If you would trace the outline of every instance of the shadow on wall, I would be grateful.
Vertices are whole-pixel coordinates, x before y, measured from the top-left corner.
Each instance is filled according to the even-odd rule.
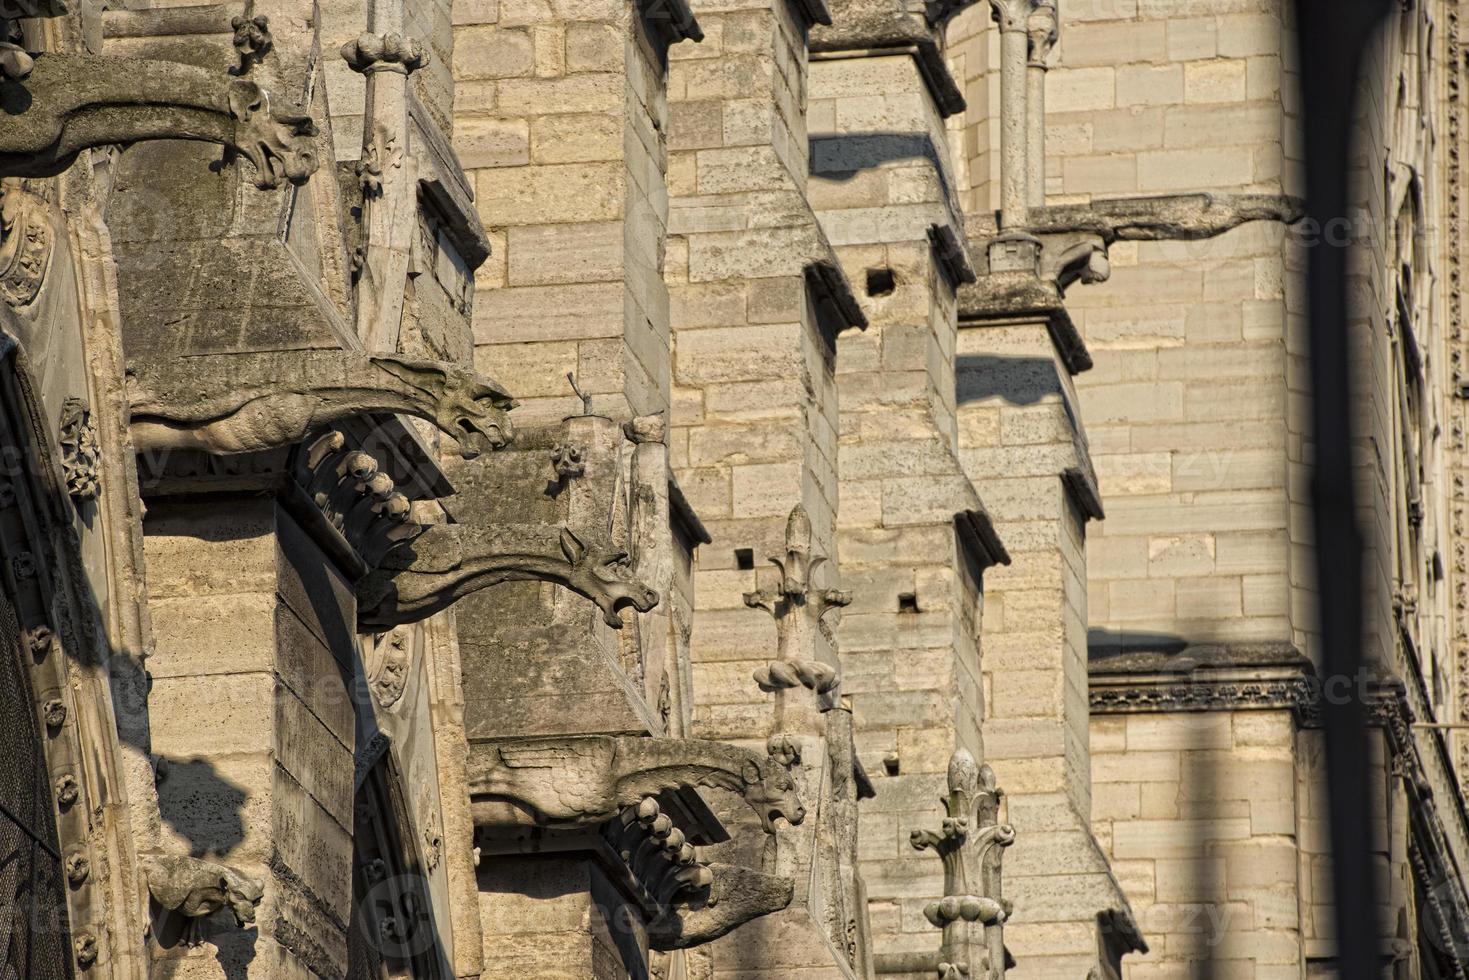
[[[941,152],[927,132],[865,132],[859,135],[849,135],[825,133],[809,135],[811,173],[825,180],[836,181],[850,180],[863,170],[875,169],[892,162],[916,160],[930,163],[939,182],[945,200],[954,201],[958,194],[949,183]]]
[[[1083,432],[1071,399],[1063,388],[1055,358],[1041,357],[967,354],[956,356],[956,381],[955,394],[957,406],[999,398],[1009,405],[1032,406],[1051,398],[1058,399],[1072,432]]]

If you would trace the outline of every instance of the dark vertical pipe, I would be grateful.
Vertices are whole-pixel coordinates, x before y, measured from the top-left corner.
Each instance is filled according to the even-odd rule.
[[[1323,698],[1339,976],[1344,980],[1377,980],[1380,976],[1377,889],[1373,864],[1365,713],[1357,685],[1363,652],[1362,542],[1356,521],[1352,452],[1351,375],[1347,329],[1347,248],[1323,238],[1308,249],[1309,344],[1315,462],[1311,485],[1324,678],[1342,678],[1326,690],[1350,695]],[[1391,0],[1295,0],[1300,54],[1308,212],[1318,230],[1340,226],[1347,216],[1353,120],[1363,51]]]

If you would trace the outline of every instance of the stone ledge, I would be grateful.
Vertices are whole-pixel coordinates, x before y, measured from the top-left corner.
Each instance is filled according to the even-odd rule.
[[[1044,318],[1061,361],[1073,375],[1092,368],[1093,361],[1082,337],[1065,308],[1061,292],[1055,285],[1029,273],[1006,272],[978,275],[975,282],[961,287],[958,292],[960,328],[984,326],[983,320],[1015,319],[1023,317]]]
[[[913,58],[940,114],[946,118],[964,111],[966,102],[958,84],[948,67],[944,54],[928,27],[919,19],[908,14],[883,12],[835,26],[812,29],[809,45],[811,60],[834,60],[845,58],[879,57],[906,54]]]

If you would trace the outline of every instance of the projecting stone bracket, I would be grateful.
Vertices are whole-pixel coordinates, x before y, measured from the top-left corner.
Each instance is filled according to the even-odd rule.
[[[427,618],[466,596],[492,586],[512,581],[546,581],[564,586],[596,603],[609,627],[622,628],[620,610],[627,606],[646,613],[659,603],[659,594],[634,577],[626,552],[591,534],[552,524],[442,524],[429,527],[422,534],[390,551],[358,584],[359,623],[364,630],[378,631]]]
[[[0,176],[47,177],[62,173],[84,149],[154,140],[182,139],[220,144],[253,163],[256,187],[271,189],[286,181],[303,184],[319,166],[313,139],[318,130],[309,116],[283,103],[274,104],[270,93],[251,80],[217,76],[203,69],[180,63],[74,54],[46,53],[25,56],[34,62],[0,79],[0,110],[6,121],[0,129]],[[10,60],[20,62],[14,51]]]
[[[468,786],[476,827],[531,827],[570,829],[599,825],[647,797],[674,790],[712,788],[738,793],[761,820],[767,832],[773,832],[776,818],[798,825],[807,813],[788,769],[765,755],[726,743],[696,739],[672,739],[623,736],[568,736],[470,744]]]
[[[183,449],[225,454],[263,451],[293,445],[316,431],[359,415],[399,413],[426,419],[457,441],[462,456],[468,457],[505,445],[511,433],[506,413],[516,403],[504,389],[462,367],[446,363],[333,349],[320,350],[217,354],[166,359],[137,359],[128,368],[132,437],[138,452]]]

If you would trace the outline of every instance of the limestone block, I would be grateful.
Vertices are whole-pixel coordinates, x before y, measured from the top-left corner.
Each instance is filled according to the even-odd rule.
[[[1180,578],[1174,583],[1176,615],[1182,619],[1218,619],[1242,616],[1241,582],[1238,578],[1215,575],[1208,578]]]
[[[1160,21],[1118,22],[1068,24],[1062,60],[1069,67],[1096,67],[1160,62],[1169,58],[1167,36],[1170,24]],[[1073,14],[1068,10],[1065,15],[1069,20]]]
[[[552,164],[620,160],[623,152],[623,123],[619,115],[607,112],[578,112],[539,116],[530,120],[530,157],[537,164]]]
[[[504,344],[551,340],[576,340],[620,336],[623,331],[623,289],[618,283],[496,289],[479,292],[473,320],[476,344]]]
[[[1199,840],[1229,841],[1247,839],[1250,835],[1249,818],[1226,818],[1221,819],[1173,820],[1141,820],[1114,823],[1112,854],[1122,858],[1191,858],[1196,856]]]
[[[1262,104],[1179,106],[1168,109],[1165,115],[1165,145],[1169,148],[1188,148],[1228,143],[1253,145],[1279,141],[1282,124],[1282,115],[1279,105]]]
[[[565,68],[571,72],[619,72],[625,70],[624,59],[625,41],[622,28],[616,24],[576,22],[565,25]]]
[[[487,224],[520,225],[561,222],[614,220],[623,217],[626,174],[621,165],[612,163],[576,163],[572,164],[551,164],[477,171],[477,205],[482,218]],[[571,98],[565,93],[558,98]]]
[[[1166,493],[1172,490],[1172,458],[1169,453],[1114,453],[1100,454],[1093,457],[1103,498],[1110,503],[1112,498],[1136,494]],[[1144,554],[1143,559],[1145,569],[1147,560]],[[1104,525],[1103,534],[1110,528]]]
[[[518,227],[509,228],[507,245],[509,285],[513,287],[619,281],[625,272],[623,223],[618,221]]]
[[[462,26],[455,31],[453,69],[455,78],[472,79],[506,78],[532,75],[535,65],[532,41],[529,29],[492,25]]]
[[[277,603],[273,592],[257,593],[231,593],[191,597],[156,598],[149,601],[155,648],[148,662],[148,672],[156,679],[218,673],[257,673],[270,670],[274,657],[274,612]]]
[[[1215,58],[1218,53],[1218,20],[1214,17],[1198,17],[1180,16],[1167,19],[1167,55],[1170,61],[1186,61]]]
[[[1115,69],[1110,66],[1052,70],[1047,74],[1046,85],[1047,111],[1060,113],[1094,111],[1112,108],[1115,103]]]
[[[529,125],[524,119],[496,119],[468,116],[460,119],[455,126],[454,145],[463,166],[467,168],[519,166],[530,162],[530,148]]]
[[[1150,106],[1182,104],[1184,100],[1184,72],[1182,64],[1162,65],[1124,65],[1116,69],[1116,102],[1119,107]]]

